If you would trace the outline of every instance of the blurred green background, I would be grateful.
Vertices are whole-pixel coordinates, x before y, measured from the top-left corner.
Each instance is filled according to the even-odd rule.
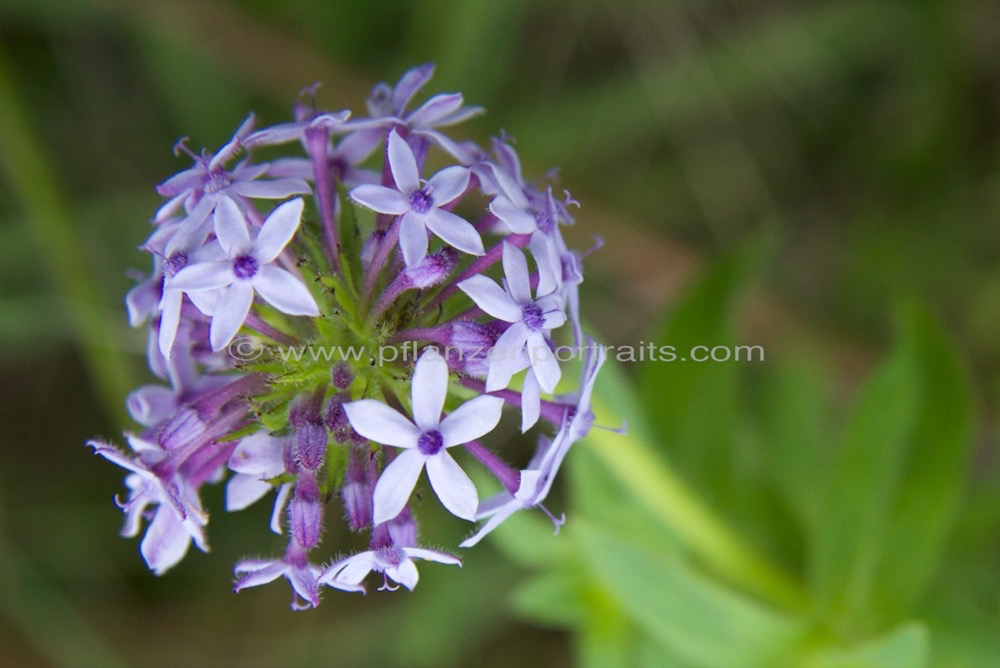
[[[1,0],[0,7],[0,445],[0,666],[564,665],[605,666],[994,666],[1000,664],[1000,355],[1000,59],[996,58],[1000,4],[989,2],[640,2],[469,0],[465,2]],[[128,328],[122,303],[130,269],[147,270],[139,245],[159,200],[151,187],[187,164],[169,150],[181,135],[197,147],[221,146],[251,108],[265,124],[284,121],[300,88],[319,80],[321,105],[361,111],[370,86],[431,59],[439,66],[427,92],[459,90],[489,111],[455,133],[483,140],[502,129],[514,136],[530,177],[559,165],[561,181],[583,205],[570,239],[583,249],[600,233],[607,245],[588,258],[583,311],[598,339],[614,344],[760,344],[767,360],[740,364],[608,364],[597,392],[598,423],[615,426],[627,417],[628,437],[599,432],[576,446],[551,506],[570,520],[558,538],[542,515],[523,513],[468,555],[462,571],[426,565],[414,594],[327,595],[319,610],[292,614],[284,583],[232,595],[231,564],[244,555],[277,553],[282,541],[265,533],[267,507],[225,516],[220,487],[209,491],[211,554],[193,553],[162,579],[147,573],[135,541],[122,540],[112,496],[123,491],[121,472],[82,446],[91,435],[116,436],[124,426],[124,393],[145,381],[142,334]],[[423,531],[434,542],[453,546],[467,528],[429,516]],[[333,526],[324,544],[336,545],[344,531]]]

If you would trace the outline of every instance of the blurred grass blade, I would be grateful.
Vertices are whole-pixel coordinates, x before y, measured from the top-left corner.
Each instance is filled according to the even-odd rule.
[[[909,445],[906,467],[885,539],[883,558],[875,581],[877,598],[896,612],[909,609],[923,593],[939,562],[946,538],[954,520],[964,489],[965,475],[971,446],[972,404],[971,387],[957,353],[936,322],[921,310],[911,313],[910,324],[919,355],[922,391],[912,440]]]
[[[821,653],[806,664],[810,668],[923,668],[929,664],[929,639],[927,629],[922,623],[911,622],[888,633],[883,636],[851,648],[833,650]]]
[[[914,340],[908,337],[867,383],[849,420],[844,444],[833,470],[822,505],[823,520],[814,550],[812,565],[812,581],[816,603],[824,614],[843,614],[847,619],[865,609],[869,600],[896,489],[902,475],[905,447],[914,427],[918,402],[919,364]]]
[[[686,662],[701,666],[740,666],[744,667],[781,665],[783,657],[790,656],[804,634],[805,625],[727,589],[678,562],[668,559],[640,547],[621,535],[579,520],[573,527],[588,563],[622,608],[627,611],[633,622]]]
[[[676,535],[689,551],[719,575],[766,600],[797,611],[806,605],[805,595],[798,583],[776,569],[734,534],[691,490],[655,450],[643,420],[634,416],[641,411],[639,398],[629,387],[616,363],[609,361],[602,370],[595,389],[593,408],[599,424],[619,424],[623,416],[629,416],[629,433],[624,436],[601,429],[593,429],[576,448],[590,450],[607,472],[619,480],[636,504],[643,507],[669,532]]]
[[[23,110],[7,73],[6,64],[0,59],[0,158],[0,167],[25,216],[29,219],[39,260],[45,267],[70,316],[72,325],[79,331],[84,361],[109,416],[120,424],[125,424],[124,398],[132,386],[129,371],[124,360],[114,348],[118,341],[102,314],[102,301],[85,258],[81,253],[73,218],[65,203],[51,166],[46,159]]]
[[[823,508],[824,523],[816,547],[813,577],[820,608],[857,624],[865,623],[860,616],[874,605],[885,612],[901,612],[914,603],[923,592],[939,560],[942,545],[962,493],[964,467],[968,455],[971,412],[970,390],[956,355],[935,322],[922,312],[909,312],[902,343],[866,387],[848,427],[846,441],[833,474]]]

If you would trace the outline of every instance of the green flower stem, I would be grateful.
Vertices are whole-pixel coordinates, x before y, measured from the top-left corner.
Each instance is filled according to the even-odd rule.
[[[648,444],[633,436],[622,436],[602,429],[592,429],[586,440],[592,451],[614,476],[620,479],[639,501],[668,526],[710,568],[730,581],[772,603],[795,612],[808,609],[808,596],[801,585],[772,565],[738,537],[714,514],[661,458],[656,456]],[[613,415],[613,410],[594,401],[594,413],[604,416]]]
[[[84,256],[80,253],[81,244],[75,231],[73,217],[65,205],[59,186],[18,100],[4,62],[0,60],[0,145],[0,168],[14,196],[18,199],[38,249],[38,254],[48,272],[56,292],[63,302],[73,328],[77,331],[84,363],[109,416],[119,424],[126,424],[127,418],[124,408],[124,398],[133,385],[129,368],[116,346],[118,342],[113,329],[103,316],[102,300]]]

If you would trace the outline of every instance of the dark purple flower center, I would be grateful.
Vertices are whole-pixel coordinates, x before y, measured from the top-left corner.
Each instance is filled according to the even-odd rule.
[[[239,255],[233,262],[233,272],[237,279],[247,280],[251,278],[257,273],[259,266],[257,260],[250,255]]]
[[[443,448],[443,438],[440,432],[436,428],[422,433],[418,440],[417,447],[420,452],[425,455],[430,456],[437,454]]]
[[[188,261],[188,257],[186,253],[179,251],[171,255],[164,263],[163,268],[164,272],[167,276],[172,277],[187,265]]]
[[[425,189],[419,189],[410,194],[409,201],[411,210],[419,214],[425,214],[432,208],[434,201],[429,192]]]
[[[383,546],[374,550],[376,559],[381,565],[386,566],[397,567],[407,559],[407,555],[402,548],[395,546]]]
[[[522,312],[522,322],[532,331],[537,331],[543,328],[544,322],[544,314],[541,307],[534,303],[531,303],[524,306]]]

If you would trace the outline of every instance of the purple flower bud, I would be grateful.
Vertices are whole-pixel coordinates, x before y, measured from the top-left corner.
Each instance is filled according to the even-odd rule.
[[[157,441],[166,450],[173,450],[190,443],[204,435],[207,428],[206,423],[199,418],[198,412],[188,407],[184,407],[179,410],[158,429]]]
[[[298,396],[292,404],[289,410],[289,423],[292,428],[298,430],[303,428],[308,424],[315,424],[320,422],[320,413],[323,395],[324,391],[322,387],[315,392]]]
[[[401,547],[416,546],[418,537],[418,528],[416,520],[409,507],[407,505],[394,519],[387,522],[387,528],[392,540],[393,545]]]
[[[343,362],[341,362],[333,366],[331,373],[331,377],[333,384],[337,389],[344,390],[353,382],[354,375],[349,365]]]
[[[409,283],[409,287],[421,289],[435,285],[444,280],[454,268],[459,258],[458,252],[454,248],[446,247],[441,250],[426,256],[423,261],[411,268],[404,270],[401,276]]]
[[[323,506],[320,502],[319,489],[314,475],[310,471],[300,475],[296,484],[295,493],[289,509],[292,532],[295,541],[307,550],[314,548],[318,545],[323,525]]]
[[[298,464],[307,471],[316,471],[322,467],[326,451],[327,441],[327,432],[325,426],[320,422],[308,422],[296,431],[296,456]]]
[[[344,484],[341,490],[341,495],[350,528],[354,531],[362,531],[371,525],[373,510],[373,490],[378,477],[377,465],[369,453],[367,448],[351,448]]]
[[[487,375],[489,367],[489,352],[496,342],[501,332],[491,324],[483,324],[472,321],[458,320],[450,324],[445,351],[445,357],[451,367],[458,369],[472,376],[482,378]]]

